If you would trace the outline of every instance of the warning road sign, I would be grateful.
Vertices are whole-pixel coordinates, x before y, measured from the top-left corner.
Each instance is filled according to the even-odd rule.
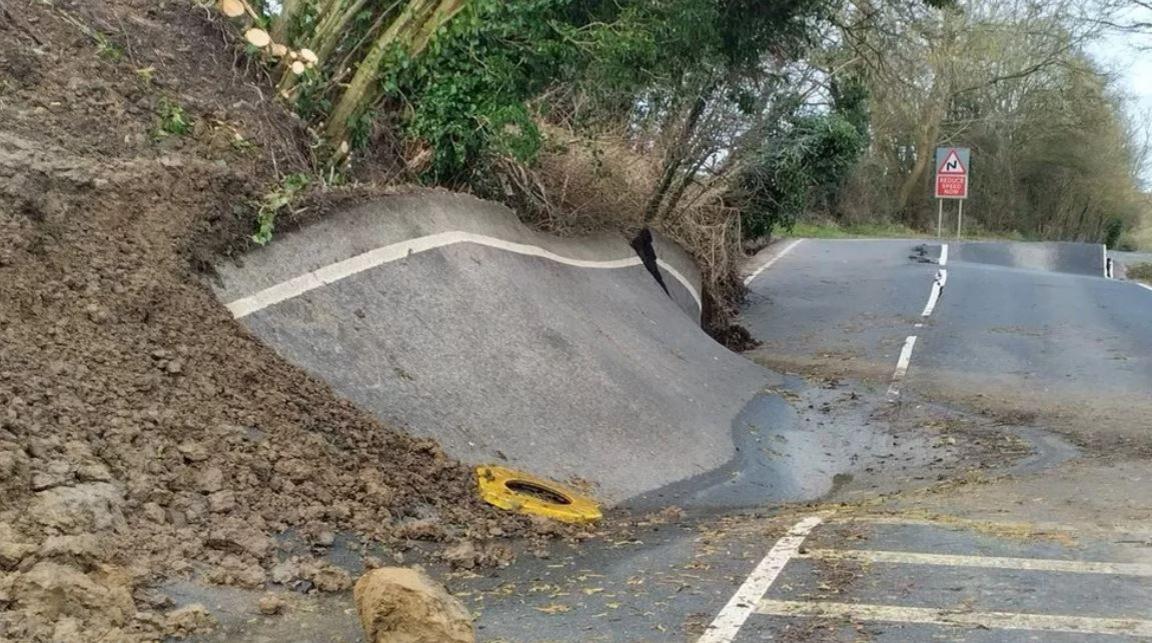
[[[970,152],[969,148],[936,148],[936,170],[935,197],[941,199],[965,199],[968,195],[968,185]]]

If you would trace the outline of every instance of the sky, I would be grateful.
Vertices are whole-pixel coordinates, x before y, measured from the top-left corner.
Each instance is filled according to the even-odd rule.
[[[1090,54],[1107,70],[1116,75],[1118,85],[1128,97],[1127,110],[1130,118],[1139,128],[1152,131],[1152,35],[1113,32],[1105,34],[1088,48]],[[1133,13],[1131,17],[1144,22],[1152,22],[1152,12],[1143,10],[1139,13]],[[1144,169],[1143,176],[1146,187],[1152,187],[1152,161]]]

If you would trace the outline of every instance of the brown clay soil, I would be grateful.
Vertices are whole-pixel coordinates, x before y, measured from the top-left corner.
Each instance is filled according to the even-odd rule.
[[[188,634],[212,625],[200,609],[169,610],[149,587],[163,579],[186,576],[256,589],[269,581],[276,558],[275,534],[291,527],[321,543],[343,528],[400,548],[412,540],[481,544],[495,538],[531,533],[528,521],[491,509],[474,497],[472,471],[446,457],[436,443],[399,434],[333,394],[327,386],[284,362],[237,325],[204,284],[203,269],[220,249],[240,246],[252,228],[253,204],[286,173],[309,170],[308,137],[274,101],[267,80],[247,64],[212,11],[185,0],[60,1],[0,3],[0,640],[134,640]],[[344,572],[305,563],[290,570],[320,589],[346,589],[352,583]],[[192,128],[184,135],[160,135],[160,113],[179,104]]]

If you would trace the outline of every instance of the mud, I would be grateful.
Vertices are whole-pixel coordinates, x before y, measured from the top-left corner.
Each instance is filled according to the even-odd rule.
[[[277,104],[270,102],[267,83],[228,42],[209,14],[187,2],[118,1],[27,3],[0,14],[0,603],[0,639],[67,640],[77,631],[87,639],[127,640],[196,633],[212,626],[195,608],[165,615],[172,603],[149,588],[166,578],[187,577],[252,588],[265,586],[279,557],[274,535],[291,527],[316,539],[338,528],[402,552],[414,539],[439,543],[472,542],[533,533],[530,522],[487,507],[474,497],[471,471],[446,457],[435,443],[399,434],[333,394],[328,387],[282,361],[237,325],[204,285],[201,270],[216,251],[245,245],[256,201],[286,173],[308,170],[307,138]],[[160,134],[161,106],[178,104],[192,125],[187,135]],[[351,581],[313,569],[310,580],[319,590],[346,588]]]

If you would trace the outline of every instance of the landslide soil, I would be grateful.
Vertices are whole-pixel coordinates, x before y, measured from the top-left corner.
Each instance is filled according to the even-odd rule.
[[[213,10],[185,1],[107,0],[100,2],[25,2],[0,4],[0,640],[132,640],[186,634],[211,627],[211,618],[198,609],[175,610],[151,588],[162,580],[182,576],[253,588],[265,586],[278,559],[275,535],[289,528],[323,547],[334,530],[350,530],[400,551],[415,540],[477,543],[532,532],[528,521],[489,508],[474,497],[471,470],[447,458],[435,442],[408,437],[381,424],[260,344],[232,319],[205,285],[205,268],[223,250],[241,248],[252,229],[253,205],[287,173],[310,170],[306,132],[274,101],[268,80],[238,50]],[[301,577],[319,589],[346,589],[351,580],[318,561],[278,568],[277,582]],[[191,127],[184,135],[161,131],[177,105]]]

